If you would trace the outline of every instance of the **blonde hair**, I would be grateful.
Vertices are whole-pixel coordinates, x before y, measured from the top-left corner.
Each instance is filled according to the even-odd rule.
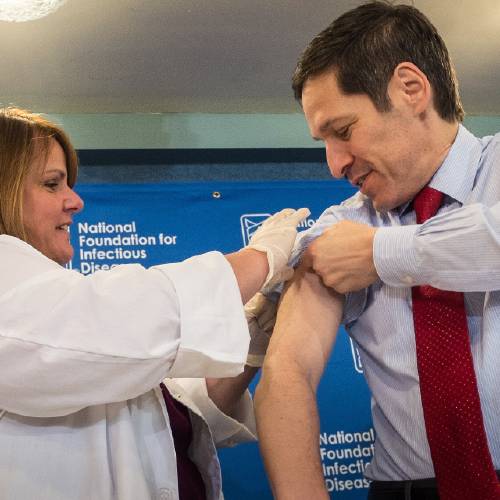
[[[57,140],[65,153],[68,185],[72,188],[76,182],[78,167],[77,154],[67,135],[60,127],[37,114],[14,107],[0,108],[0,234],[6,234],[17,237],[26,241],[26,234],[23,224],[23,188],[26,177],[35,161],[40,158],[47,158],[51,147],[51,139]]]

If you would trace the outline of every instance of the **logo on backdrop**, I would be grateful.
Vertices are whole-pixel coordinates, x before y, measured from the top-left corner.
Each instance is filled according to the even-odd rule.
[[[254,233],[271,214],[269,213],[252,213],[241,215],[240,219],[240,223],[241,227],[244,245],[248,244],[250,239]],[[301,222],[297,227],[298,231],[300,231],[311,228],[315,224],[316,220],[311,218],[307,218],[307,219]]]
[[[242,232],[243,241],[245,246],[249,243],[251,237],[254,233],[271,214],[267,213],[257,213],[253,214],[244,214],[240,217],[240,221]]]
[[[363,373],[363,368],[360,356],[359,351],[352,338],[348,339],[350,340],[351,349],[354,365],[355,370],[359,373]]]

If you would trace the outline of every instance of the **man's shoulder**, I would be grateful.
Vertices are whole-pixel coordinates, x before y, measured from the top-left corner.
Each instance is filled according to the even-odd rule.
[[[357,222],[361,222],[369,224],[373,224],[378,217],[378,213],[373,206],[372,200],[359,191],[339,204],[328,207],[321,215],[316,222],[320,224],[325,223],[329,225],[334,222],[338,222],[342,220],[352,220]]]
[[[494,154],[492,155],[500,156],[500,132],[496,132],[498,133],[492,135],[483,137],[481,140],[483,148],[483,155]]]

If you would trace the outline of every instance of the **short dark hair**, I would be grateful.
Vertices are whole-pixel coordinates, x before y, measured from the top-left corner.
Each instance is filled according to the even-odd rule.
[[[433,90],[435,109],[441,118],[450,122],[463,120],[464,113],[459,94],[456,76],[446,45],[431,22],[416,8],[406,5],[393,5],[386,1],[371,1],[345,13],[335,20],[312,40],[299,59],[292,80],[292,85],[296,99],[300,102],[304,86],[308,79],[329,70],[334,70],[340,89],[346,94],[367,94],[377,109],[382,112],[391,110],[391,103],[387,93],[388,84],[397,65],[402,62],[412,62],[427,76]]]

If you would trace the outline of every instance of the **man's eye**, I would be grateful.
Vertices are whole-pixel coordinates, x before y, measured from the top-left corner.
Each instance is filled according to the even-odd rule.
[[[337,135],[340,139],[345,140],[349,139],[351,132],[351,128],[349,127],[344,127],[336,132]]]

